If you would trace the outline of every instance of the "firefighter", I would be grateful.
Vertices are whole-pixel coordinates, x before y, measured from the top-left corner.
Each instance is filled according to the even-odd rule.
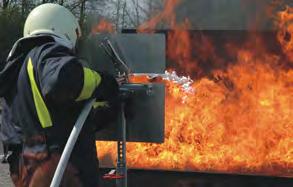
[[[62,5],[47,3],[37,7],[28,15],[24,27],[24,37],[18,40],[12,48],[0,75],[0,97],[4,98],[3,112],[4,116],[2,120],[0,136],[10,148],[7,160],[10,166],[11,178],[16,186],[44,187],[49,186],[59,159],[74,124],[86,101],[91,98],[97,98],[91,114],[96,120],[94,124],[91,119],[87,119],[72,153],[71,157],[63,178],[61,186],[87,186],[91,187],[98,186],[98,163],[96,155],[95,136],[95,130],[100,128],[99,114],[111,116],[116,116],[114,110],[118,100],[118,84],[115,78],[105,73],[97,72],[83,66],[74,52],[81,32],[78,22],[72,13]]]

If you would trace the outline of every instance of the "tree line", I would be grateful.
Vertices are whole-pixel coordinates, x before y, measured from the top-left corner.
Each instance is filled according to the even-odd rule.
[[[78,19],[82,29],[86,34],[92,26],[98,24],[101,19],[105,19],[113,24],[117,32],[125,28],[135,28],[148,19],[154,14],[163,8],[163,0],[0,0],[0,61],[3,61],[6,57],[11,47],[16,40],[22,36],[23,27],[26,17],[33,8],[41,4],[48,3],[57,3],[66,7],[73,12]]]

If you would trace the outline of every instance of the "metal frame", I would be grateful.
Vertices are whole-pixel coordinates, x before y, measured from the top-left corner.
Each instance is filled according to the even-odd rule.
[[[125,103],[122,102],[121,105],[121,120],[122,130],[121,128],[122,141],[117,141],[117,165],[116,169],[117,173],[118,176],[122,176],[122,178],[116,179],[116,186],[119,187],[127,187],[127,172],[126,153],[126,121],[124,109],[125,109]]]

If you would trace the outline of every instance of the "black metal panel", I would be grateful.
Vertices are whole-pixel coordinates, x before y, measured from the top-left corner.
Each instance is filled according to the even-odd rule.
[[[87,61],[88,65],[92,68],[96,70],[109,72],[115,74],[114,68],[111,62],[109,57],[105,54],[104,50],[99,46],[104,39],[107,38],[110,40],[119,54],[129,67],[133,73],[164,73],[166,64],[165,61],[165,35],[163,34],[122,34],[98,34],[92,36],[84,41],[80,46],[79,51],[79,55]]]
[[[145,34],[135,34],[137,35],[129,34],[122,34],[113,36],[113,41],[115,41],[117,46],[132,72],[135,73],[164,73],[165,69],[165,36],[162,34],[151,34],[153,35]]]
[[[164,73],[165,69],[165,34],[98,34],[92,36],[86,40],[84,40],[79,49],[79,56],[85,59],[84,64],[97,71],[105,71],[114,75],[116,74],[114,66],[109,56],[108,56],[100,45],[105,38],[109,39],[115,49],[130,69],[132,73]],[[164,141],[164,127],[165,89],[163,84],[147,84],[143,85],[147,90],[136,90],[140,87],[133,84],[128,84],[123,87],[134,91],[130,99],[131,103],[126,103],[127,127],[126,131],[127,135],[127,141],[140,142],[153,142],[160,143]],[[107,129],[99,131],[96,135],[96,140],[121,140],[121,119],[117,119],[117,121],[109,125]]]
[[[164,140],[164,110],[165,105],[164,101],[165,93],[165,86],[162,84],[129,84],[124,86],[124,88],[130,90],[134,90],[130,97],[129,101],[126,106],[126,123],[127,141],[138,142],[151,142],[162,143]],[[121,140],[121,123],[119,118],[117,121],[109,125],[108,128],[102,130],[96,133],[96,139],[99,140],[113,140],[111,141]]]

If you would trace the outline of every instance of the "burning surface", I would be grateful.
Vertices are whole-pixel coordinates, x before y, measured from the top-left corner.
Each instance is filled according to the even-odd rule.
[[[200,40],[191,37],[188,31],[188,19],[183,24],[175,25],[173,30],[168,36],[168,58],[187,74],[198,78],[193,82],[189,82],[186,90],[180,82],[170,79],[165,80],[166,86],[166,107],[165,140],[163,144],[127,143],[127,160],[129,168],[141,168],[202,171],[275,175],[293,177],[293,70],[292,66],[293,58],[292,52],[293,30],[293,10],[288,8],[278,14],[277,34],[275,44],[280,50],[273,51],[269,49],[264,39],[260,36],[249,33],[248,39],[240,45],[229,41],[223,47],[226,53],[230,55],[229,62],[218,55],[211,39],[201,35]],[[116,158],[116,143],[110,142],[97,142],[98,154],[102,163],[114,165]],[[205,73],[200,66],[201,61],[213,61],[214,67],[210,72]],[[177,4],[177,1],[166,1],[168,2]],[[168,17],[164,12],[163,17]],[[155,16],[155,20],[161,16]]]

